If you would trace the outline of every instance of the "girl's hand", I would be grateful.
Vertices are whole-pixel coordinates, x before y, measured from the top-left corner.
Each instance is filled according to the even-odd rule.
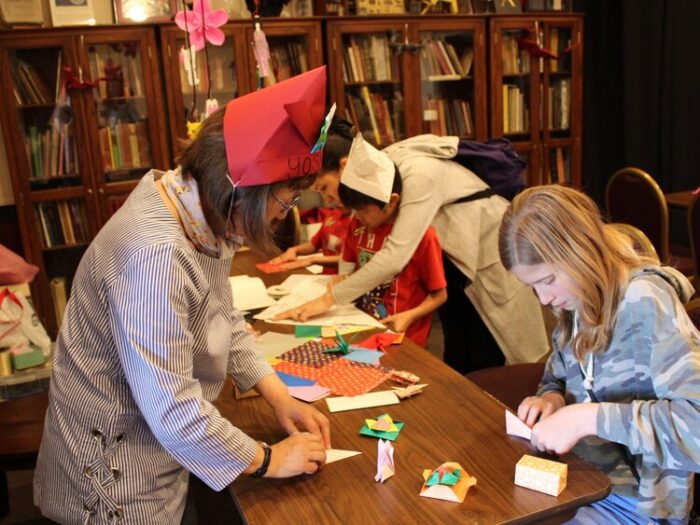
[[[297,400],[287,395],[283,400],[274,405],[274,410],[278,420],[287,433],[291,435],[299,434],[300,430],[299,425],[305,430],[312,434],[317,436],[322,442],[324,449],[331,448],[330,429],[329,420],[323,414],[313,407]]]
[[[393,330],[395,332],[405,332],[409,328],[413,321],[413,317],[410,313],[406,312],[403,312],[389,316],[388,316],[381,320],[382,323]]]
[[[292,319],[304,322],[313,317],[325,312],[326,311],[336,304],[331,292],[326,292],[325,294],[314,300],[308,302],[289,310],[280,313],[273,317],[273,320],[277,320]]]
[[[286,271],[302,268],[306,267],[314,263],[314,257],[308,257],[301,259],[297,259],[293,261],[284,263],[282,265],[282,269]]]
[[[532,428],[538,420],[545,419],[559,409],[565,406],[565,401],[563,396],[557,392],[548,392],[540,396],[534,396],[528,397],[523,400],[518,408],[517,415],[528,427]]]
[[[271,446],[271,452],[270,463],[265,478],[285,478],[303,474],[311,474],[315,472],[325,464],[326,454],[323,442],[320,435],[303,432],[295,434]]]
[[[291,247],[280,255],[276,257],[269,260],[268,262],[272,264],[281,264],[285,262],[292,261],[296,260],[297,256],[295,247]]]
[[[599,404],[595,403],[579,403],[561,408],[547,418],[540,420],[532,429],[531,443],[540,451],[554,453],[561,455],[569,452],[581,438],[591,435],[596,435],[596,423]]]

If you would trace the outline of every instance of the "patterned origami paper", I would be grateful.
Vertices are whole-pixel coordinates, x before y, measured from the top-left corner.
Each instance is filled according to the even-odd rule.
[[[402,384],[410,385],[418,383],[420,379],[417,375],[407,371],[400,371],[394,370],[392,373],[391,379],[396,382]]]
[[[359,432],[362,435],[383,439],[391,441],[395,441],[404,426],[404,422],[395,422],[386,414],[382,414],[376,418],[376,420],[369,419],[365,420],[365,423]],[[382,419],[386,420],[388,417],[389,427],[391,429],[395,428],[395,430],[375,430],[370,425],[374,426],[375,422]],[[384,422],[379,425],[384,426],[386,422]]]
[[[530,441],[532,431],[530,427],[529,427],[514,414],[509,411],[510,410],[505,410],[506,431],[508,435],[512,435],[518,437],[524,438]]]
[[[565,489],[567,482],[568,467],[566,464],[532,456],[525,454],[516,464],[514,484],[520,486],[548,494],[553,496],[557,496]]]
[[[401,399],[405,399],[421,393],[428,384],[421,384],[419,385],[409,385],[405,387],[392,387],[395,394]]]
[[[459,463],[453,462],[445,462],[437,468],[433,470],[424,470],[423,474],[424,482],[420,492],[420,496],[462,503],[470,487],[476,484],[477,480],[466,472]]]
[[[212,44],[218,46],[222,45],[226,37],[219,27],[228,21],[228,13],[222,8],[211,11],[209,0],[194,0],[191,12],[187,10],[179,11],[175,16],[175,22],[179,28],[184,31],[188,31],[190,35],[190,42],[193,48],[197,50],[202,50],[205,46],[207,41]]]
[[[394,452],[394,448],[390,441],[379,439],[378,441],[377,472],[375,477],[375,481],[383,483],[395,474],[395,469],[393,456]]]
[[[351,352],[341,358],[357,362],[375,365],[380,365],[380,359],[384,354],[381,352],[350,346]]]

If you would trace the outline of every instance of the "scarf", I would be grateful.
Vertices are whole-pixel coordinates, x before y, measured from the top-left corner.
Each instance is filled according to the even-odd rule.
[[[184,179],[179,168],[179,169],[166,171],[161,179],[162,186],[176,209],[182,225],[188,238],[199,252],[209,256],[217,258],[230,256],[242,245],[242,238],[235,236],[230,240],[217,237],[208,224],[204,215],[199,194],[197,182],[192,178]]]

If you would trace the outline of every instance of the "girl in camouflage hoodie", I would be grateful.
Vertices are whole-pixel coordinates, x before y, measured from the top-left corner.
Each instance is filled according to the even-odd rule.
[[[524,399],[517,415],[532,428],[532,444],[541,451],[563,454],[572,450],[603,470],[613,483],[612,493],[603,500],[579,509],[571,523],[586,524],[686,523],[692,506],[693,473],[700,470],[700,363],[700,335],[682,306],[694,292],[688,280],[672,268],[660,267],[658,260],[635,253],[630,239],[600,219],[600,212],[592,200],[578,190],[557,186],[531,188],[517,196],[506,212],[500,229],[499,246],[502,263],[521,281],[533,287],[542,304],[551,306],[559,320],[553,335],[553,350],[536,396]]]

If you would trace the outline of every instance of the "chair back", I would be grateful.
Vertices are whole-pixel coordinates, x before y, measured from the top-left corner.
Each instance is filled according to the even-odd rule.
[[[629,224],[623,223],[613,223],[610,225],[618,231],[629,237],[632,241],[634,250],[641,255],[658,259],[658,255],[653,244],[645,234],[639,229]]]
[[[688,210],[687,219],[688,234],[690,239],[691,255],[693,262],[693,274],[694,284],[696,288],[696,292],[700,293],[698,289],[700,286],[700,194],[693,197]]]
[[[615,172],[607,183],[605,194],[606,210],[611,221],[626,223],[634,226],[644,232],[655,248],[661,262],[666,263],[669,257],[668,239],[669,231],[669,216],[668,209],[664,195],[657,183],[649,174],[637,168],[627,167]]]

